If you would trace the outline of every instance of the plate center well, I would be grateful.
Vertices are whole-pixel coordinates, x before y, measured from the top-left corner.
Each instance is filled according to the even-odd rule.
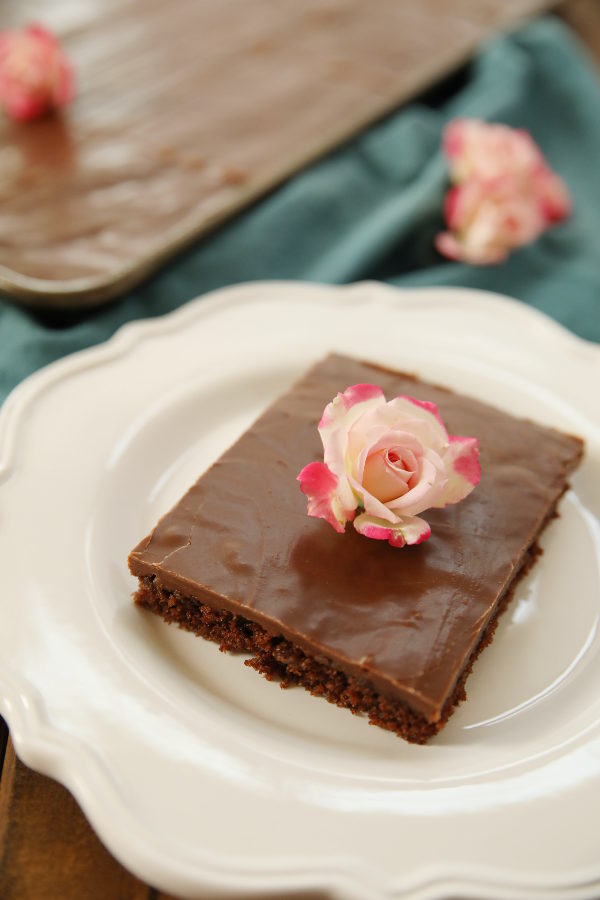
[[[265,739],[301,756],[317,747],[322,754],[343,752],[347,757],[395,760],[401,754],[419,752],[422,748],[406,748],[402,741],[298,689],[284,692],[247,669],[241,661],[134,608],[129,599],[133,584],[124,567],[127,553],[214,459],[249,425],[270,400],[294,379],[295,372],[285,370],[229,379],[206,390],[200,385],[184,385],[131,429],[111,458],[90,527],[94,532],[88,564],[91,589],[98,611],[113,639],[134,668],[189,719],[210,709],[212,714],[236,723],[249,741]],[[563,498],[560,518],[550,526],[543,539],[544,555],[529,577],[521,583],[490,648],[483,654],[467,684],[469,700],[459,708],[442,734],[427,749],[438,755],[485,742],[497,762],[516,762],[534,750],[551,750],[576,723],[591,722],[587,691],[573,691],[573,684],[585,668],[596,679],[597,578],[583,580],[575,596],[572,589],[599,551],[576,491]],[[508,745],[516,734],[519,743]],[[113,566],[104,565],[108,554]]]

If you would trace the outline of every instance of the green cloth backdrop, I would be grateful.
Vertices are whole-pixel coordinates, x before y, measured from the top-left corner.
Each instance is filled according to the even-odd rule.
[[[571,330],[589,340],[600,341],[600,81],[596,69],[563,25],[548,17],[487,45],[471,66],[419,100],[409,104],[287,182],[282,187],[197,244],[141,286],[111,304],[85,313],[38,314],[0,300],[0,401],[25,375],[70,352],[104,341],[125,321],[166,313],[198,295],[227,284],[256,279],[292,279],[340,283],[366,279],[382,280],[398,285],[463,285],[506,293],[549,314]],[[443,227],[442,204],[447,185],[446,167],[439,148],[444,123],[457,116],[479,117],[529,129],[551,163],[567,183],[574,201],[574,214],[567,222],[545,234],[538,242],[515,253],[504,265],[474,268],[442,259],[433,248],[433,237]]]

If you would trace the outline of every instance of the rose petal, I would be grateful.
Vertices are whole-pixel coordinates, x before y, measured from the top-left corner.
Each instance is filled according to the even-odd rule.
[[[447,479],[446,469],[443,461],[436,452],[426,448],[421,461],[421,469],[416,485],[401,497],[392,501],[387,504],[388,509],[394,512],[397,517],[415,516],[432,506],[436,506],[440,500],[446,487]]]
[[[448,231],[437,234],[434,241],[436,248],[440,254],[450,259],[472,265],[494,265],[504,261],[509,256],[509,249],[501,247],[490,247],[475,249],[467,247]]]
[[[336,491],[338,479],[323,462],[312,462],[303,468],[297,477],[302,491],[308,498],[307,511],[309,516],[325,519],[337,532],[343,533],[347,521],[352,520],[354,516],[354,509],[346,511],[341,507]]]
[[[337,425],[344,424],[348,430],[353,422],[370,407],[386,403],[382,388],[371,384],[358,384],[349,387],[342,393],[338,393],[334,399],[326,406],[318,427],[324,443],[326,435]]]
[[[545,169],[536,180],[536,191],[540,199],[541,214],[546,224],[557,224],[569,216],[572,210],[570,195],[563,181],[549,169]]]
[[[367,491],[361,482],[356,479],[351,475],[349,475],[349,481],[356,496],[359,500],[365,511],[369,515],[383,520],[393,524],[398,521],[398,516],[376,497]]]
[[[348,436],[353,423],[367,411],[377,406],[385,405],[385,397],[380,387],[370,384],[357,384],[347,388],[343,393],[339,393],[326,407],[318,427],[324,449],[324,460],[327,465],[338,477],[337,489],[340,502],[345,509],[355,508],[357,501],[347,478],[346,467]]]
[[[449,228],[456,230],[461,230],[465,227],[474,204],[469,205],[469,202],[472,198],[472,193],[467,191],[462,187],[455,186],[449,189],[444,199],[443,210],[445,220]]]
[[[439,232],[434,239],[434,246],[441,255],[449,259],[457,261],[462,261],[463,257],[463,249],[457,238],[449,232]]]
[[[444,130],[442,142],[444,152],[449,160],[456,158],[462,153],[464,145],[465,133],[465,119],[458,118],[451,121]]]
[[[447,125],[442,140],[442,147],[449,163],[452,180],[457,184],[471,178],[493,178],[500,174],[527,175],[544,162],[543,156],[529,133],[522,129],[514,129],[501,123],[490,123],[477,119],[455,119]]]
[[[395,398],[383,405],[367,411],[354,423],[349,434],[348,450],[354,461],[363,450],[362,463],[376,443],[385,439],[385,435],[390,434],[390,443],[403,443],[393,436],[401,433],[409,435],[410,447],[417,448],[419,444],[432,446],[440,452],[448,442],[448,436],[445,428],[439,417],[435,415],[424,405],[412,402],[412,398],[402,397]],[[355,471],[360,471],[360,465],[356,465]]]
[[[369,455],[383,449],[387,449],[392,446],[401,446],[413,452],[420,458],[423,450],[423,444],[415,435],[405,430],[398,430],[394,431],[388,430],[372,429],[362,439],[362,448],[355,463],[352,467],[352,475],[362,483],[365,463]],[[352,451],[352,445],[350,441],[348,450]],[[411,422],[402,425],[410,426]]]
[[[479,482],[481,478],[481,468],[479,460],[479,448],[477,439],[470,437],[451,436],[449,446],[443,459],[448,477],[448,481],[437,504],[438,507],[459,502],[467,496]]]
[[[327,466],[337,477],[337,494],[341,505],[347,509],[355,508],[357,504],[357,499],[350,484],[347,469],[348,445],[348,434],[345,428],[341,426],[331,430],[324,447],[324,461]]]
[[[419,417],[431,427],[437,435],[440,440],[444,443],[448,440],[448,433],[439,412],[437,405],[433,402],[420,400],[407,395],[400,395],[389,403],[395,412],[404,409],[410,410],[410,413]],[[410,403],[410,408],[405,405]]]
[[[388,453],[386,449],[382,449],[369,455],[366,461],[363,474],[362,483],[366,491],[375,496],[383,503],[393,500],[405,494],[409,489],[408,482],[413,474],[413,470],[404,470],[398,465],[390,465],[388,458]]]
[[[404,517],[397,523],[391,526],[386,522],[365,514],[361,514],[354,521],[354,527],[363,536],[377,540],[387,540],[390,545],[396,547],[402,547],[408,544],[412,545],[421,543],[430,537],[431,531],[429,524],[421,518],[408,516]]]

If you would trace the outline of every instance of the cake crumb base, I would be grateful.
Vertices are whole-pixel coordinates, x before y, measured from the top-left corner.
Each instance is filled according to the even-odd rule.
[[[465,683],[480,652],[492,641],[499,617],[512,598],[517,582],[522,578],[542,552],[535,542],[529,549],[517,576],[500,602],[461,674],[437,721],[431,722],[403,701],[392,699],[380,693],[368,678],[360,678],[344,672],[325,656],[311,656],[281,635],[272,635],[260,625],[238,614],[214,608],[198,599],[167,589],[154,575],[139,577],[139,588],[133,598],[137,604],[188,631],[217,643],[221,651],[250,654],[244,662],[269,680],[279,680],[282,689],[298,685],[338,706],[368,717],[369,723],[391,731],[412,743],[423,744],[441,730],[458,704],[466,699]]]

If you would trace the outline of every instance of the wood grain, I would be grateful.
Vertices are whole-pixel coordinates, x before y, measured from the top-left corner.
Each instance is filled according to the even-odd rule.
[[[0,899],[5,900],[117,900],[177,900],[176,896],[156,890],[145,884],[124,869],[106,850],[90,827],[70,793],[58,783],[26,768],[16,756],[12,744],[9,740],[0,785]],[[286,894],[286,900],[328,900],[322,893],[301,893]],[[247,900],[265,900],[261,897],[249,896]]]
[[[391,0],[223,0],[178,0],[177,11],[161,0],[109,0],[75,3],[40,0],[3,0],[3,24],[40,19],[60,36],[77,72],[78,97],[64,115],[22,125],[0,120],[0,288],[26,302],[71,307],[110,298],[139,281],[175,252],[309,162],[440,78],[466,59],[491,33],[551,5],[552,0],[425,0],[410,3]]]
[[[26,768],[17,758],[9,740],[0,783],[0,896],[5,900],[82,900],[105,900],[112,897],[133,900],[167,899],[146,886],[113,860],[90,828],[69,792],[56,782]]]
[[[600,64],[600,0],[572,0],[560,7],[558,11],[564,22],[583,40],[595,61]]]

